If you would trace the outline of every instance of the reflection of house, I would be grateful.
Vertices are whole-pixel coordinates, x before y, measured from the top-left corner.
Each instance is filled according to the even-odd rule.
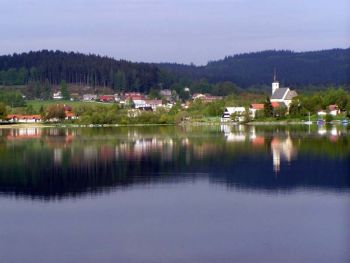
[[[289,162],[292,160],[296,153],[294,147],[293,149],[293,144],[291,139],[289,135],[287,138],[283,140],[278,138],[274,138],[271,142],[271,147],[273,158],[273,165],[275,173],[280,171],[280,167],[281,159],[286,161]]]
[[[221,131],[224,132],[225,137],[227,142],[242,142],[246,140],[247,134],[245,133],[244,126],[240,125],[237,126],[235,131],[232,131],[233,127],[229,125],[221,125]]]
[[[22,128],[18,129],[11,129],[9,134],[7,137],[8,140],[27,139],[40,138],[41,136],[41,129],[37,128]]]
[[[271,103],[276,102],[285,104],[288,109],[291,103],[293,98],[297,96],[297,92],[293,90],[289,90],[291,89],[287,87],[280,88],[279,86],[279,82],[276,79],[276,73],[274,77],[274,81],[272,84],[272,93],[271,100],[270,98]]]

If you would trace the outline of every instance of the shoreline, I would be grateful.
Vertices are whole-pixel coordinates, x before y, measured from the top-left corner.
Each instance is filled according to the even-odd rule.
[[[274,122],[268,121],[266,122],[257,122],[239,123],[217,122],[185,122],[177,124],[141,124],[143,123],[137,124],[100,124],[92,125],[94,124],[89,125],[69,124],[56,124],[34,123],[24,123],[12,124],[14,123],[8,124],[0,124],[0,129],[28,128],[93,128],[116,127],[135,127],[158,126],[202,126],[223,125],[227,125],[234,126],[238,125],[259,126],[269,126],[273,125],[277,126],[300,125],[311,125],[301,121],[300,122],[296,121],[291,122],[283,121],[278,121]],[[313,125],[317,125],[316,121],[315,123],[310,124]],[[333,124],[338,124],[336,123],[330,123]]]

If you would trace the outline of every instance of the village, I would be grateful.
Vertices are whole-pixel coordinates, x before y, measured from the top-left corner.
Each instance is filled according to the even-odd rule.
[[[66,101],[60,90],[54,91],[52,95],[52,103],[40,112],[35,114],[14,113],[10,113],[0,122],[13,124],[18,123],[42,123],[79,122],[79,119],[85,114],[86,107],[78,109],[70,104],[80,102],[80,105],[102,105],[94,111],[102,112],[108,109],[102,106],[111,106],[115,105],[119,110],[119,114],[123,113],[129,119],[135,119],[134,123],[129,121],[125,121],[121,124],[135,123],[144,124],[143,121],[136,120],[136,118],[146,114],[153,114],[162,113],[158,117],[163,116],[162,124],[171,124],[193,119],[197,116],[191,116],[191,112],[195,112],[194,108],[199,108],[198,112],[204,112],[207,107],[215,108],[210,115],[216,122],[225,123],[245,123],[257,121],[263,121],[270,117],[280,120],[287,116],[294,114],[293,111],[299,111],[298,114],[303,116],[303,123],[311,124],[310,111],[301,113],[300,106],[300,102],[297,91],[288,87],[281,87],[275,75],[271,87],[271,94],[264,100],[262,99],[258,102],[244,101],[244,105],[237,105],[237,102],[227,101],[227,98],[223,96],[216,96],[206,93],[196,93],[192,94],[189,88],[185,87],[183,90],[189,94],[189,99],[185,101],[179,99],[178,95],[173,91],[169,89],[160,90],[156,96],[137,92],[123,92],[112,94],[107,94],[99,95],[91,93],[81,94],[73,93],[69,94],[69,102]],[[314,119],[315,123],[329,122],[341,115],[342,123],[347,123],[346,115],[348,114],[345,108],[341,109],[337,104],[330,104],[322,108],[318,108],[316,112],[311,113],[315,115]],[[118,121],[109,121],[106,123],[102,120],[89,122],[89,119],[82,124],[90,124],[118,124]],[[168,116],[176,114],[181,115],[178,122]],[[273,119],[266,120],[270,123]],[[157,123],[157,121],[151,121],[151,123]],[[144,122],[149,123],[146,119]]]

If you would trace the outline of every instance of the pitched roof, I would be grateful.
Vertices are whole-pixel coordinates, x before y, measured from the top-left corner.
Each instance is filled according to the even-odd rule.
[[[278,90],[277,88],[273,94],[272,93],[271,99],[283,99],[284,95],[285,97],[286,92],[290,91],[289,90],[289,88],[278,88]]]
[[[264,108],[264,104],[252,104],[249,106],[253,109],[258,110],[263,110]]]
[[[289,90],[289,91],[286,96],[285,99],[286,100],[291,100],[298,95],[296,91],[292,90]]]
[[[280,106],[280,103],[278,102],[271,102],[272,107],[275,108]]]

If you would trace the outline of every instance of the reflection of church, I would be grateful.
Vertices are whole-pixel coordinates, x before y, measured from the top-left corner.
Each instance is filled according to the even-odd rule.
[[[287,161],[289,164],[294,157],[295,157],[296,153],[296,151],[294,147],[291,139],[289,135],[288,136],[288,137],[284,139],[279,138],[275,137],[273,139],[271,142],[271,148],[273,159],[273,168],[275,172],[279,172],[280,168],[281,160]]]

